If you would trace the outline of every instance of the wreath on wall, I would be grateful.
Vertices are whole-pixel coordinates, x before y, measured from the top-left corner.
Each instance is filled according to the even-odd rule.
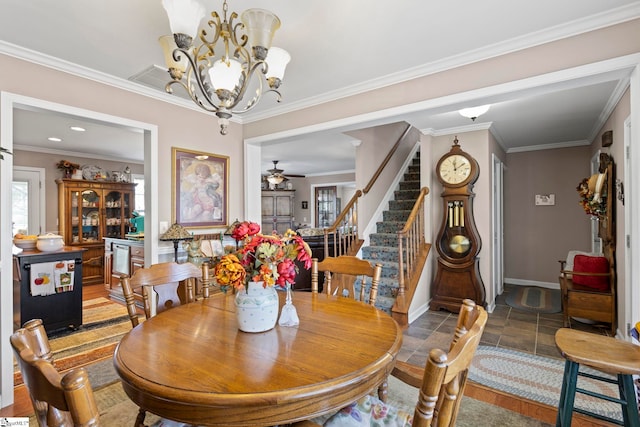
[[[606,181],[606,172],[595,174],[588,178],[584,178],[579,184],[576,189],[579,193],[580,199],[579,203],[583,208],[586,214],[599,218],[604,218],[606,215],[606,205],[607,196],[604,184]]]

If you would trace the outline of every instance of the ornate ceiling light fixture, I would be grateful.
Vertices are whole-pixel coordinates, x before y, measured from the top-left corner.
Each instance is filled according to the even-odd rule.
[[[489,109],[491,105],[487,103],[487,105],[478,106],[476,107],[466,108],[459,110],[459,114],[465,117],[469,118],[473,121],[475,121],[475,119],[481,115],[486,113]]]
[[[221,134],[226,136],[229,120],[233,114],[243,113],[255,107],[264,93],[274,92],[279,103],[282,97],[278,91],[290,56],[285,50],[271,46],[274,33],[280,26],[280,19],[271,12],[261,9],[248,9],[240,15],[240,23],[233,22],[239,15],[234,11],[227,18],[228,6],[224,0],[222,21],[217,12],[211,12],[212,19],[207,21],[208,28],[197,30],[205,14],[204,6],[196,0],[163,0],[163,5],[168,15],[173,36],[162,36],[159,40],[164,52],[166,64],[172,79],[166,86],[166,92],[172,93],[174,83],[182,86],[197,106],[217,116]],[[257,81],[256,94],[243,106],[237,108],[253,80]],[[219,41],[224,48],[222,55],[216,60],[216,50]],[[201,42],[194,47],[193,40],[197,33]],[[263,90],[265,79],[270,89]],[[259,75],[254,79],[257,71],[265,77]]]

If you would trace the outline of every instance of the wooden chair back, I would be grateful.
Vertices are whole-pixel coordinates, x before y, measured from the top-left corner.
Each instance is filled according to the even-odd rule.
[[[313,293],[318,293],[319,285],[319,272],[324,272],[323,292],[329,295],[336,295],[354,298],[374,306],[377,297],[378,287],[382,269],[382,264],[377,263],[373,266],[367,261],[358,258],[354,256],[343,255],[338,257],[326,257],[319,263],[317,258],[312,258],[311,277],[311,288]],[[366,277],[371,278],[371,285],[368,295],[366,292]],[[360,283],[360,292],[356,298],[356,287],[358,280]]]
[[[142,289],[143,310],[147,319],[158,313],[179,305],[193,302],[195,298],[196,280],[202,281],[202,296],[208,298],[210,294],[210,284],[209,263],[204,263],[199,267],[191,263],[180,264],[173,262],[157,263],[147,268],[137,269],[132,276],[122,276],[120,280],[124,297],[126,302],[129,316],[134,327],[139,324],[138,311],[136,305],[134,290],[138,288]]]
[[[86,370],[81,368],[71,370],[63,376],[55,369],[52,361],[50,348],[45,329],[40,319],[34,319],[27,322],[9,338],[17,360],[26,386],[33,404],[37,419],[40,426],[58,427],[75,426],[99,426],[99,413]]]
[[[467,379],[468,371],[484,330],[488,318],[487,311],[470,300],[464,300],[459,313],[456,329],[448,352],[441,349],[431,349],[426,365],[421,367],[398,361],[391,374],[402,381],[415,387],[420,388],[419,399],[414,412],[413,427],[440,426],[454,426]]]

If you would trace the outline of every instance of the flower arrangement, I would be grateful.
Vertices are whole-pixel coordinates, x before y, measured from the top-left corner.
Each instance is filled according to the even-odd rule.
[[[576,188],[580,196],[579,204],[582,206],[586,214],[600,218],[606,216],[606,201],[607,195],[601,192],[605,178],[606,178],[604,174],[596,174],[589,178],[585,178],[580,182]]]
[[[237,224],[232,231],[231,235],[238,242],[244,242],[241,247],[222,256],[214,268],[214,276],[224,292],[230,287],[236,290],[244,289],[248,281],[263,282],[265,287],[276,286],[283,288],[294,284],[298,268],[294,262],[296,260],[303,262],[305,270],[311,268],[311,251],[307,243],[290,229],[283,235],[276,234],[266,235],[260,233],[260,225],[246,221]]]
[[[80,165],[66,160],[62,160],[57,163],[57,167],[58,169],[63,170],[66,177],[70,177],[72,175],[73,171],[80,168]]]

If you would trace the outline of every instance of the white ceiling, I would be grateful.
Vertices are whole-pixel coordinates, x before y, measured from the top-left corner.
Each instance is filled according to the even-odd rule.
[[[250,7],[267,7],[282,19],[282,27],[276,34],[274,44],[289,51],[292,56],[282,87],[283,103],[277,104],[267,95],[251,114],[242,119],[248,121],[330,100],[521,48],[567,36],[640,16],[640,1],[622,0],[541,0],[526,3],[503,0],[445,2],[398,0],[392,3],[375,0],[270,0],[267,4],[258,0],[231,0],[228,8],[239,12]],[[112,0],[108,1],[65,0],[57,3],[46,0],[2,0],[0,7],[0,52],[34,58],[101,79],[122,79],[123,84],[143,81],[157,88],[159,97],[169,97],[163,91],[164,79],[156,70],[164,63],[156,38],[170,31],[160,0]],[[629,69],[575,80],[560,85],[504,95],[497,99],[478,99],[476,104],[493,103],[491,110],[473,123],[457,114],[458,105],[406,114],[397,119],[408,121],[421,130],[439,134],[474,126],[488,126],[505,149],[512,151],[583,144],[593,138],[609,110],[627,84]],[[14,142],[17,148],[39,149],[134,161],[143,158],[139,132],[86,122],[87,133],[72,133],[67,130],[69,124],[81,119],[48,114],[42,111],[19,110],[15,115]],[[317,174],[354,169],[354,148],[349,137],[334,130],[263,146],[263,172],[272,167],[272,160],[279,160],[278,167],[294,174]],[[204,0],[207,10],[221,10],[221,1]],[[64,139],[55,146],[45,138],[54,134]]]

